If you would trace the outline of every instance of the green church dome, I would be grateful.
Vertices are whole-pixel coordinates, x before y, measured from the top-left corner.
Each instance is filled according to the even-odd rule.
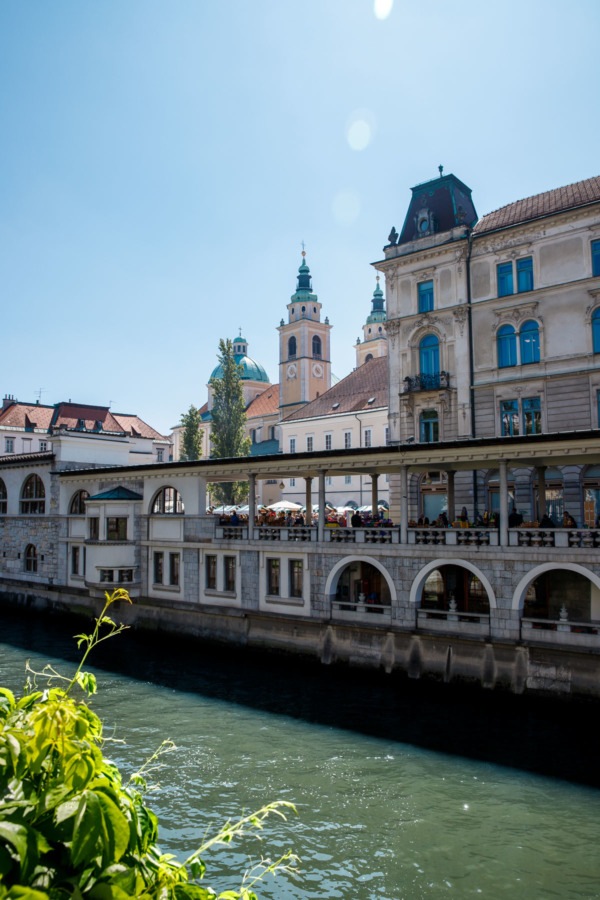
[[[243,381],[255,381],[270,384],[270,380],[265,370],[262,365],[246,355],[247,347],[247,342],[241,335],[233,339],[234,361],[242,366],[242,372],[241,377]],[[224,376],[221,364],[215,367],[211,374],[210,379],[220,379]]]

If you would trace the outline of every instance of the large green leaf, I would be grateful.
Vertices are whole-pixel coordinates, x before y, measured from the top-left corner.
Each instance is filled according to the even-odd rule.
[[[38,860],[37,844],[34,831],[27,826],[8,821],[0,821],[0,840],[3,840],[12,847],[17,856],[19,861],[22,878],[26,878],[29,872],[33,870]]]
[[[107,795],[99,791],[96,795],[99,801],[109,842],[108,849],[108,860],[118,862],[126,851],[129,843],[129,824],[126,818],[117,805]]]
[[[93,860],[98,854],[98,844],[103,828],[103,821],[100,803],[97,796],[92,792],[86,791],[81,798],[74,825],[73,838],[71,846],[71,858],[74,866],[78,867]]]

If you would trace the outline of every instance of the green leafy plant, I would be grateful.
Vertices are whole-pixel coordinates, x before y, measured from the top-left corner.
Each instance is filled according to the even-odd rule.
[[[94,674],[82,670],[88,655],[101,642],[120,633],[125,627],[114,622],[106,613],[116,600],[131,602],[125,589],[106,595],[106,603],[91,634],[75,636],[85,651],[73,678],[66,678],[49,665],[37,673],[29,666],[28,692],[18,700],[10,689],[0,687],[0,900],[62,900],[66,898],[97,900],[256,900],[254,886],[266,873],[293,872],[296,859],[290,851],[274,862],[262,861],[241,876],[239,890],[219,891],[201,883],[205,872],[204,854],[211,848],[260,829],[271,814],[286,819],[286,812],[295,811],[292,804],[281,800],[267,805],[254,813],[226,823],[215,835],[209,837],[182,863],[158,849],[158,820],[144,800],[149,778],[163,753],[175,748],[169,740],[124,784],[118,768],[103,755],[103,725],[84,699],[78,702],[70,695],[77,686],[89,697],[97,690]],[[37,682],[43,676],[46,686],[38,690]]]

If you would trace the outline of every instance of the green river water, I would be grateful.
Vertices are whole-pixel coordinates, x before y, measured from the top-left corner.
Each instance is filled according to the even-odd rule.
[[[239,884],[232,875],[263,855],[278,856],[290,846],[301,858],[299,879],[282,876],[261,886],[258,895],[269,898],[343,898],[347,900],[416,900],[420,898],[600,898],[600,795],[596,773],[598,704],[534,704],[521,698],[455,691],[446,684],[432,689],[383,675],[296,664],[290,660],[164,640],[144,641],[130,632],[97,650],[99,693],[92,705],[125,744],[115,744],[109,754],[130,773],[168,736],[178,745],[159,775],[160,789],[150,801],[161,820],[161,849],[181,855],[190,851],[208,830],[224,820],[278,798],[295,802],[299,815],[284,823],[274,820],[265,829],[263,843],[252,840],[209,856],[207,880],[223,889]],[[50,659],[64,672],[71,671],[73,623],[11,617],[0,622],[0,684],[20,688],[27,657],[38,667]]]

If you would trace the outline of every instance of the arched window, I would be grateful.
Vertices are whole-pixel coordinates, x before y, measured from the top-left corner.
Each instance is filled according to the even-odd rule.
[[[81,515],[85,514],[85,503],[89,496],[88,492],[84,490],[79,490],[74,495],[71,501],[69,511],[70,515]]]
[[[158,492],[154,499],[152,506],[152,514],[184,514],[184,505],[179,493],[177,490],[171,487],[165,487]]]
[[[0,514],[7,514],[7,492],[6,487],[4,482],[0,477]]]
[[[498,367],[510,367],[517,365],[516,344],[516,338],[515,329],[510,325],[503,325],[498,331],[497,335]]]
[[[21,514],[43,514],[45,511],[45,491],[43,483],[41,479],[38,475],[32,474],[25,481],[22,489],[20,507]]]
[[[371,606],[388,606],[392,603],[389,586],[383,573],[369,562],[356,560],[352,562],[341,571],[336,588],[335,600],[342,605],[341,609],[348,611],[355,611],[361,607],[356,604],[366,604],[367,609]]]
[[[593,346],[593,353],[600,353],[600,307],[594,311],[592,318],[592,324]]]
[[[312,341],[312,357],[321,359],[322,354],[322,346],[320,337],[316,336],[313,336]]]
[[[437,410],[423,410],[420,415],[420,443],[435,442],[439,440],[439,420]]]
[[[373,354],[369,353],[365,358],[365,362],[367,362],[373,359]]]
[[[295,336],[291,336],[288,341],[288,358],[292,359],[296,357],[297,353],[297,344]]]
[[[25,557],[25,572],[37,572],[38,565],[37,554],[35,546],[30,544],[26,546]]]
[[[524,323],[520,330],[520,341],[521,365],[540,362],[539,333],[539,325],[534,321],[531,320]]]
[[[427,335],[421,340],[419,348],[420,358],[420,371],[421,375],[428,375],[433,376],[439,374],[439,342],[436,336],[432,335]]]
[[[421,601],[421,608],[446,611],[452,608],[450,604],[456,604],[455,609],[460,612],[478,613],[489,616],[489,600],[485,587],[477,576],[465,568],[457,565],[443,565],[430,573],[423,587]]]

